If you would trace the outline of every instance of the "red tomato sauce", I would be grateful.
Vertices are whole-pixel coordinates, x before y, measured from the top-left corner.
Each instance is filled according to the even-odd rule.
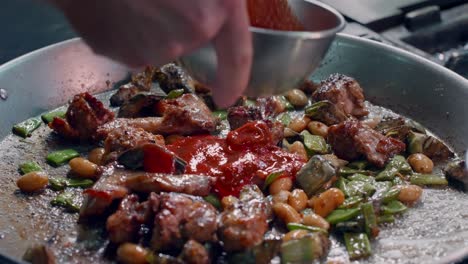
[[[261,184],[269,174],[276,172],[283,172],[282,177],[290,177],[294,178],[299,169],[304,165],[305,161],[298,155],[287,152],[276,146],[271,140],[272,136],[267,126],[262,121],[258,121],[247,124],[240,128],[229,133],[226,139],[209,135],[194,136],[181,139],[166,147],[188,163],[184,173],[207,175],[216,177],[215,192],[222,197],[229,195],[238,195],[243,186],[254,183]]]
[[[289,6],[286,0],[248,0],[247,3],[248,7],[248,11],[250,19],[250,23],[252,26],[270,29],[280,30],[287,31],[303,31],[304,27],[295,16]]]

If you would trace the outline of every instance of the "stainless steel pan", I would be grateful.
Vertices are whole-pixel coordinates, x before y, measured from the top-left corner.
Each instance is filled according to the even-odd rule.
[[[340,34],[334,43],[323,64],[311,78],[319,81],[332,73],[338,72],[352,76],[360,82],[370,101],[390,108],[420,122],[446,141],[461,155],[468,146],[468,82],[454,73],[426,60],[403,51],[374,42]],[[6,100],[0,99],[0,139],[9,135],[12,124],[64,103],[76,93],[86,90],[94,92],[104,91],[127,75],[127,69],[115,63],[95,56],[78,38],[33,52],[0,67],[0,89],[5,89],[9,95]],[[368,262],[397,263],[452,263],[468,255],[468,195],[452,190],[428,190],[423,198],[423,203],[403,217],[396,225],[384,229],[374,246],[376,253]],[[16,166],[23,157],[15,156],[5,143],[0,144],[0,170],[2,168],[0,202],[0,252],[18,259],[30,243],[47,241],[61,246],[66,242],[75,243],[77,231],[71,227],[76,219],[72,216],[64,216],[47,207],[33,208],[38,197],[26,198],[15,192]],[[23,149],[31,155],[42,155],[33,141],[30,150],[26,142],[21,142]],[[103,252],[97,252],[74,259],[78,261],[97,261]],[[331,255],[341,255],[341,247],[334,244]],[[66,254],[73,255],[72,249],[66,249]],[[13,137],[7,137],[11,142]]]

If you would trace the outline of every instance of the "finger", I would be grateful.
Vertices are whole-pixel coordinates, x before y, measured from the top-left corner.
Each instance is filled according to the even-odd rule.
[[[214,45],[216,50],[218,61],[218,66],[216,79],[213,88],[213,97],[217,105],[221,107],[227,107],[233,104],[242,94],[246,88],[249,81],[253,54],[252,39],[249,29],[249,22],[245,0],[231,0],[231,12],[228,17],[220,32],[214,40]]]

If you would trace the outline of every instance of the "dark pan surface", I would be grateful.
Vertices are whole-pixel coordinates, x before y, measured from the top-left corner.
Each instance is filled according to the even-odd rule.
[[[53,176],[65,176],[67,165],[57,170],[45,164],[45,154],[55,149],[70,147],[66,143],[50,135],[50,131],[44,126],[29,139],[24,140],[8,134],[12,124],[66,101],[75,93],[92,85],[98,91],[109,86],[106,81],[119,81],[127,73],[122,67],[102,59],[97,59],[78,41],[73,41],[39,53],[40,60],[33,63],[26,57],[14,64],[6,65],[0,68],[0,88],[5,87],[10,93],[9,99],[0,103],[0,137],[6,136],[0,144],[0,170],[3,172],[0,181],[3,190],[0,194],[0,251],[16,258],[21,257],[27,247],[35,242],[48,243],[59,252],[61,262],[106,262],[102,234],[76,226],[77,215],[63,213],[62,209],[50,207],[49,202],[56,194],[49,190],[43,194],[31,197],[18,193],[15,182],[19,175],[17,169],[19,164],[27,160],[37,160]],[[467,104],[468,100],[468,83],[460,77],[423,60],[393,49],[345,36],[340,36],[332,48],[329,58],[313,78],[321,79],[333,72],[340,72],[354,77],[361,83],[372,102],[390,107],[397,112],[416,119],[449,142],[460,155],[468,144]],[[420,263],[449,262],[468,251],[468,195],[455,190],[445,190],[427,189],[423,197],[424,201],[393,224],[383,229],[379,238],[373,245],[375,255],[367,262],[388,263]],[[61,50],[63,59],[73,51],[81,57],[77,63],[58,58],[63,67],[44,69],[44,65],[54,65],[53,49]],[[331,258],[342,256],[344,248],[335,240],[330,254]],[[73,80],[76,84],[67,83],[61,72]],[[83,75],[69,77],[79,69]],[[86,151],[89,146],[81,146],[79,150]],[[36,77],[36,83],[27,77]],[[63,87],[63,94],[56,93]],[[81,77],[83,85],[78,84]],[[104,94],[100,99],[106,99]]]

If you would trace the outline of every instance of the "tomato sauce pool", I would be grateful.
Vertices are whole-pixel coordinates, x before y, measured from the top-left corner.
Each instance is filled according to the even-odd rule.
[[[276,146],[272,140],[272,136],[268,126],[262,121],[249,123],[238,129],[230,132],[225,139],[216,136],[206,135],[187,137],[177,141],[166,147],[188,163],[184,173],[193,174],[208,175],[217,178],[214,189],[217,194],[222,197],[229,195],[239,196],[238,195],[243,186],[250,184],[262,184],[268,175],[274,173],[281,172],[281,177],[289,177],[294,178],[296,174],[304,164],[305,160],[301,157],[295,154],[287,152]]]

